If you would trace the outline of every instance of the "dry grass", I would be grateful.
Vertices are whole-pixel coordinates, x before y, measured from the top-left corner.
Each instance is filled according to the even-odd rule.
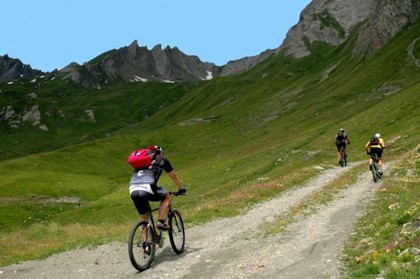
[[[83,246],[97,245],[119,237],[127,232],[127,230],[132,224],[128,223],[114,224],[103,224],[98,226],[88,225],[81,225],[76,223],[65,225],[61,225],[57,223],[49,223],[47,224],[35,224],[28,228],[23,229],[17,232],[3,233],[0,236],[0,241],[1,245],[0,250],[0,266],[5,266],[14,263],[36,258],[44,258],[52,254],[68,250],[72,248],[76,245]]]

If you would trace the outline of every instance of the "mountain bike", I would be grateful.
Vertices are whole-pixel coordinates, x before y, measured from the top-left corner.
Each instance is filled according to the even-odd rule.
[[[158,211],[159,207],[153,209],[149,212],[149,216],[147,220],[136,222],[130,231],[128,243],[128,252],[131,263],[138,271],[143,271],[149,268],[154,259],[157,248],[162,248],[164,243],[163,230],[156,230],[156,228],[153,216],[153,212]],[[170,206],[168,213],[168,223],[170,227],[168,231],[170,243],[173,250],[176,254],[180,254],[184,251],[185,239],[185,234],[184,225],[180,212]],[[180,192],[169,192],[170,195],[178,196]]]
[[[373,177],[373,179],[375,183],[379,181],[381,179],[382,175],[380,171],[379,170],[378,162],[378,158],[376,153],[369,153],[370,156],[373,161],[370,165],[369,168],[371,170]]]

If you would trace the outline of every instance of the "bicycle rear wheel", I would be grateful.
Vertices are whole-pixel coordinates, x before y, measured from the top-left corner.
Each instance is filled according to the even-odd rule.
[[[179,254],[183,252],[185,243],[185,233],[184,226],[182,218],[180,214],[177,210],[173,210],[171,214],[169,216],[169,223],[170,227],[169,232],[169,237],[171,245],[175,253]]]
[[[155,233],[152,227],[147,221],[140,221],[135,224],[130,232],[128,243],[128,251],[130,260],[134,268],[140,271],[142,271],[149,268],[154,259],[156,248],[156,242]]]
[[[371,164],[370,168],[372,173],[373,179],[375,183],[379,181],[379,176],[376,169],[376,165],[374,164],[375,163]]]

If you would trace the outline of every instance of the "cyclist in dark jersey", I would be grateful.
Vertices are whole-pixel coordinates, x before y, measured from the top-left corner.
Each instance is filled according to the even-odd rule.
[[[344,151],[344,156],[347,157],[346,144],[346,140],[348,145],[350,143],[349,139],[344,129],[342,127],[337,133],[335,138],[335,142],[337,149],[339,161],[340,164],[341,158],[341,147],[343,147]]]
[[[138,212],[140,215],[141,220],[146,220],[151,209],[150,206],[149,201],[160,201],[159,216],[156,226],[160,229],[166,230],[169,229],[169,225],[165,223],[170,202],[170,199],[168,191],[157,184],[163,170],[167,173],[177,186],[180,194],[186,194],[186,189],[167,158],[163,157],[163,151],[161,147],[157,146],[149,146],[150,152],[155,152],[154,161],[150,167],[135,170],[131,177],[130,184],[130,195]]]

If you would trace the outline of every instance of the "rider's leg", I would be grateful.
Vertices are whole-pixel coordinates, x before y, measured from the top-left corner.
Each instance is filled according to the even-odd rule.
[[[371,171],[371,167],[373,163],[373,160],[371,156],[369,159],[369,168]]]
[[[139,213],[140,219],[142,221],[146,220],[148,217],[150,209],[150,207],[148,199],[148,193],[144,191],[136,190],[137,191],[133,191],[130,195],[133,202],[136,208],[138,213]]]
[[[146,228],[148,226],[143,226],[143,229],[142,229],[144,233],[141,234],[142,240],[144,242],[148,241],[147,240],[148,234],[148,232]],[[140,214],[140,220],[143,221],[147,220],[149,213],[144,213],[146,214]],[[143,252],[147,252],[146,247],[143,247]]]
[[[149,216],[150,207],[149,202],[147,198],[148,194],[147,192],[139,191],[135,191],[131,193],[131,197],[137,210],[139,214],[139,217],[141,221],[147,220]],[[143,243],[147,241],[148,233],[146,229],[141,235]],[[148,247],[143,247],[143,252],[147,252]],[[141,229],[145,230],[145,226]]]
[[[378,163],[379,171],[381,175],[383,174],[382,169],[383,164],[382,159],[382,149],[380,149],[378,153]]]
[[[382,157],[381,157],[379,158],[378,159],[378,166],[381,173],[382,173],[382,167],[383,163],[382,162]]]
[[[166,220],[167,215],[170,203],[170,199],[169,192],[161,202],[159,210],[159,220]]]
[[[142,221],[147,220],[148,216],[148,213],[144,214],[140,214],[140,220]]]

